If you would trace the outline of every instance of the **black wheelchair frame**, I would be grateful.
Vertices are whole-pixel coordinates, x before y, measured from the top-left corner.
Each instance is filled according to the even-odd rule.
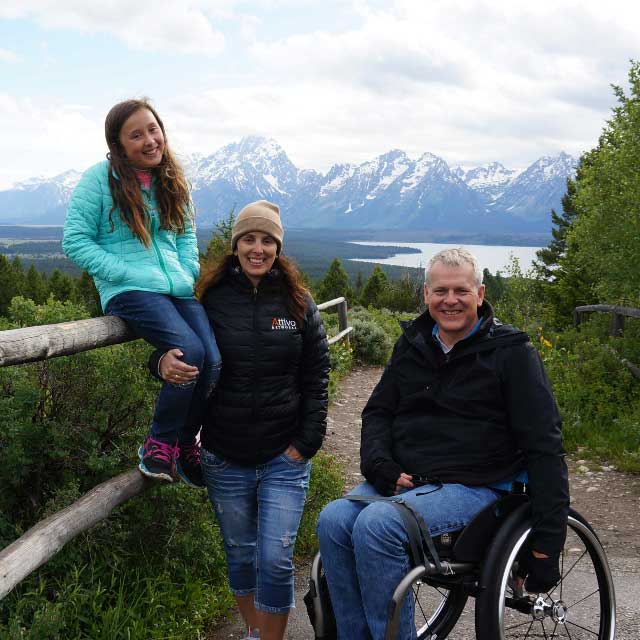
[[[616,621],[615,596],[613,581],[604,550],[594,530],[580,514],[571,508],[567,523],[567,539],[560,559],[561,579],[548,593],[528,594],[517,577],[519,554],[528,552],[527,539],[531,531],[530,503],[526,493],[512,493],[500,498],[483,510],[462,531],[433,538],[440,563],[439,571],[432,558],[411,569],[396,588],[389,605],[385,640],[397,640],[401,604],[409,597],[413,608],[418,640],[443,640],[458,622],[469,597],[475,598],[475,628],[477,640],[518,640],[564,638],[571,640],[614,640]],[[317,640],[331,640],[337,637],[329,595],[320,557],[318,553],[312,563],[309,591],[305,599]]]

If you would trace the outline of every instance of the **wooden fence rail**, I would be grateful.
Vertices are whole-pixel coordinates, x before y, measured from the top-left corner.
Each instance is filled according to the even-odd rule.
[[[612,314],[609,327],[609,335],[613,337],[622,337],[624,333],[624,329],[625,317],[640,319],[640,309],[614,305],[595,304],[576,307],[573,313],[573,319],[574,325],[578,330],[582,321],[584,314],[593,312],[606,313]],[[622,364],[626,366],[636,378],[640,379],[640,368],[625,358],[618,356]]]
[[[12,589],[31,573],[44,564],[76,536],[108,517],[115,508],[131,498],[140,494],[155,483],[134,469],[109,480],[95,487],[71,505],[36,524],[18,539],[0,552],[0,599],[4,598]],[[0,367],[16,365],[49,359],[134,340],[135,336],[121,319],[110,316],[72,322],[0,331]],[[348,335],[353,329],[347,324],[347,304],[344,296],[318,305],[321,310],[338,305],[339,333],[328,340],[330,345],[342,339],[348,343]]]
[[[318,305],[318,309],[322,311],[334,306],[338,306],[339,333],[328,340],[329,344],[332,344],[340,340],[344,340],[348,347],[349,343],[349,339],[348,334],[353,331],[353,328],[348,326],[347,303],[345,297],[341,297],[319,304]]]

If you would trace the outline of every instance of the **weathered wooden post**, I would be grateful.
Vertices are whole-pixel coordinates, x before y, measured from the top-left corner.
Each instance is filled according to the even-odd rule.
[[[616,311],[612,311],[611,316],[611,320],[610,324],[609,335],[615,337],[622,337],[624,330],[624,322],[625,324],[624,316],[620,314]]]
[[[97,486],[71,505],[41,521],[29,530],[22,536],[0,552],[0,600],[6,595],[21,581],[62,549],[70,540],[106,518],[119,505],[154,485],[154,481],[144,477],[136,468],[109,480]]]
[[[343,301],[338,305],[338,309],[339,329],[340,333],[347,329],[348,325],[347,308],[347,301],[343,297]],[[347,348],[351,347],[350,346],[349,336],[347,332],[344,338],[344,342]]]
[[[582,318],[582,314],[579,308],[575,308],[573,312],[573,324],[575,328],[579,331]]]
[[[339,330],[338,334],[332,337],[328,340],[329,344],[333,344],[341,340],[346,340],[347,347],[349,344],[348,334],[354,329],[348,326],[347,311],[347,305],[345,297],[340,297],[317,305],[319,311],[321,311],[336,306],[338,307]]]

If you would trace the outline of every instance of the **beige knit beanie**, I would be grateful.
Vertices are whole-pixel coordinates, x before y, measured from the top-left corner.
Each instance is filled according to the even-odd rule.
[[[280,219],[280,211],[278,206],[265,200],[259,200],[245,206],[239,213],[232,231],[232,251],[235,251],[238,239],[243,235],[252,231],[260,231],[268,234],[274,238],[277,244],[279,256],[282,249],[284,231]]]

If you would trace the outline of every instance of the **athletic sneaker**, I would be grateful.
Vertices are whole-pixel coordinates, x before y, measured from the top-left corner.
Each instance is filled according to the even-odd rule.
[[[240,640],[255,640],[260,638],[259,630],[258,628],[249,630],[249,634]]]
[[[177,446],[162,442],[151,437],[147,437],[138,451],[138,454],[140,459],[139,468],[143,475],[159,480],[172,482],[175,474],[175,461],[177,453]]]
[[[200,463],[200,446],[198,442],[191,445],[178,445],[178,454],[176,462],[176,468],[178,476],[189,486],[193,488],[205,488],[205,484]]]

